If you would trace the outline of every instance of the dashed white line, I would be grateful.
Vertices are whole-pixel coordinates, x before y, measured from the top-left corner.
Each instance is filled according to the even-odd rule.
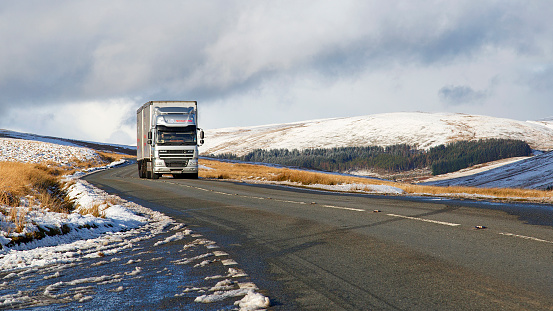
[[[440,221],[427,219],[416,217],[408,216],[393,214],[387,214],[387,215],[392,217],[396,217],[414,220],[432,223],[449,226],[456,227],[456,226],[460,226],[460,224],[453,223]]]
[[[330,205],[321,205],[321,206],[335,209],[339,209],[353,211],[361,212],[365,212],[366,210],[354,208],[343,207]]]
[[[529,240],[553,244],[553,241],[546,240],[538,238],[527,236],[517,234],[500,232],[499,234],[501,235],[515,237],[524,239]]]

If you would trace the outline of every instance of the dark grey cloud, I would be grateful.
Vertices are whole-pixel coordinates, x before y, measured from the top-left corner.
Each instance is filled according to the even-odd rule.
[[[441,102],[447,105],[452,105],[454,106],[468,104],[478,104],[482,102],[486,97],[486,92],[482,91],[474,91],[471,87],[467,86],[454,86],[451,85],[443,87],[437,92]]]
[[[546,64],[530,70],[522,74],[521,82],[523,83],[533,90],[539,92],[545,92],[549,94],[549,95],[553,95],[553,64]]]

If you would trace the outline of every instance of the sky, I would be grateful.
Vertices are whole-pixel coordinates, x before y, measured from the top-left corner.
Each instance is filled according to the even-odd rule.
[[[465,113],[523,120],[537,120],[553,116],[553,8],[549,0],[517,1],[505,0],[451,1],[291,0],[273,1],[219,0],[197,1],[176,0],[154,1],[23,1],[0,1],[0,104],[0,128],[44,135],[130,145],[136,142],[136,109],[149,100],[197,100],[199,108],[199,126],[205,129],[284,123],[325,118],[361,116],[382,113],[412,111]]]

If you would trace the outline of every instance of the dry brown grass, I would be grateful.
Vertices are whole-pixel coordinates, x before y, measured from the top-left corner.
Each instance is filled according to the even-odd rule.
[[[76,158],[69,165],[52,162],[43,162],[39,164],[32,164],[17,162],[0,162],[0,212],[8,223],[5,229],[12,240],[11,244],[25,243],[35,239],[40,239],[47,235],[67,234],[71,230],[67,225],[63,225],[59,228],[38,228],[38,231],[23,233],[29,220],[27,216],[30,210],[21,207],[21,198],[27,197],[34,204],[38,201],[41,208],[54,212],[70,213],[77,207],[74,201],[68,198],[67,190],[71,183],[62,182],[62,176],[86,168],[101,166],[128,156],[100,151],[98,158],[84,161]],[[97,204],[88,210],[80,211],[84,214],[89,214],[99,217],[105,217],[104,209],[119,202],[114,198],[109,198],[104,202]],[[18,234],[12,236],[12,232]]]
[[[201,169],[199,176],[205,178],[230,179],[240,180],[289,182],[304,185],[320,184],[327,185],[350,184],[385,185],[396,187],[402,189],[406,194],[415,195],[440,195],[452,197],[487,198],[493,198],[503,200],[515,201],[517,200],[549,203],[553,203],[553,191],[530,190],[524,189],[494,188],[452,187],[447,187],[427,186],[414,184],[400,183],[389,181],[374,180],[358,177],[345,176],[314,172],[249,164],[221,162],[212,160],[200,159],[201,164],[212,169]]]
[[[11,206],[19,206],[19,198],[28,194],[30,190],[31,177],[38,173],[41,175],[34,166],[35,165],[16,162],[0,162],[0,192],[1,190],[0,198],[1,204]]]
[[[26,220],[27,210],[14,208],[12,207],[10,214],[10,218],[9,220],[14,223],[15,227],[15,232],[18,233],[22,233],[26,226]]]
[[[105,210],[112,206],[122,204],[122,199],[114,195],[110,195],[105,199],[101,202],[93,204],[90,208],[78,207],[77,211],[82,215],[91,215],[97,217],[105,218],[106,216]]]
[[[20,202],[20,198],[30,195],[41,202],[42,206],[56,212],[69,212],[74,209],[74,203],[66,199],[65,190],[69,185],[61,183],[61,175],[70,174],[82,169],[101,166],[106,164],[129,156],[115,153],[103,152],[98,152],[99,158],[84,161],[76,158],[72,161],[70,166],[63,166],[54,162],[45,162],[38,164],[33,164],[17,162],[0,162],[0,206],[19,206]]]
[[[60,179],[58,168],[53,168],[46,165],[40,165],[16,162],[0,162],[0,204],[11,206],[19,206],[20,198],[30,195],[39,201],[44,208],[48,208],[52,211],[59,212],[70,212],[73,208],[73,202],[66,199],[64,186]]]
[[[123,159],[130,158],[131,158],[131,156],[124,154],[115,153],[103,151],[97,151],[97,153],[104,161],[109,163]]]
[[[40,166],[47,167],[52,171],[57,170],[57,174],[72,174],[78,171],[95,167],[100,167],[123,158],[132,158],[131,156],[122,154],[99,151],[100,152],[96,152],[99,157],[90,159],[82,160],[84,159],[74,158],[69,161],[69,165],[63,165],[55,162],[45,163],[40,164]]]
[[[79,213],[82,215],[91,215],[95,217],[98,217],[105,218],[105,213],[103,210],[102,205],[107,205],[104,203],[95,203],[97,204],[93,204],[93,206],[89,208],[81,208],[79,209]]]

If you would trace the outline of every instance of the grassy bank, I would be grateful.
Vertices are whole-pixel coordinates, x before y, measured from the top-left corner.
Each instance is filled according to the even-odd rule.
[[[219,179],[226,179],[261,182],[283,182],[292,183],[301,186],[306,186],[319,184],[324,185],[357,184],[392,186],[401,189],[408,195],[418,195],[441,196],[476,199],[488,199],[510,201],[524,201],[546,203],[553,203],[553,191],[548,191],[504,188],[446,187],[428,186],[371,179],[349,176],[338,175],[316,172],[248,164],[222,162],[214,160],[201,159],[200,164],[208,168],[200,170],[200,177]]]
[[[4,237],[11,239],[15,244],[54,235],[64,234],[68,233],[68,227],[66,226],[44,228],[34,225],[32,217],[34,211],[41,210],[57,213],[68,214],[76,210],[83,215],[89,214],[97,217],[102,215],[102,207],[116,204],[112,202],[99,202],[90,208],[80,208],[68,194],[68,190],[72,183],[64,180],[64,175],[70,174],[83,169],[102,166],[117,160],[125,156],[116,154],[102,153],[97,157],[89,160],[75,159],[68,164],[50,163],[42,163],[38,164],[17,162],[0,162],[0,229],[8,234]],[[33,230],[29,231],[29,227],[38,227]]]

